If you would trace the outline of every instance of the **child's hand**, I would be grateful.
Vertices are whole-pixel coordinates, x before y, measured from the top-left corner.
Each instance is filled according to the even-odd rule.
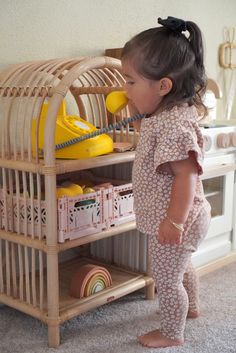
[[[160,244],[165,245],[169,244],[170,245],[176,245],[181,244],[182,240],[182,231],[181,231],[173,226],[167,218],[166,218],[160,223],[159,230],[158,239],[160,243]]]

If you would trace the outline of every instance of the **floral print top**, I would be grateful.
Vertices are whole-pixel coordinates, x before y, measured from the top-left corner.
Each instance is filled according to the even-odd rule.
[[[138,230],[146,234],[153,235],[157,234],[160,222],[166,215],[166,211],[169,204],[172,182],[174,177],[167,162],[187,159],[190,152],[195,154],[199,174],[196,186],[194,201],[188,217],[187,221],[194,222],[203,207],[211,208],[205,198],[201,181],[199,177],[203,172],[202,168],[204,155],[204,142],[202,134],[197,122],[198,116],[196,107],[185,104],[181,106],[176,106],[170,110],[166,110],[157,115],[142,119],[139,142],[137,146],[135,159],[133,167],[132,175],[134,198],[134,205]]]

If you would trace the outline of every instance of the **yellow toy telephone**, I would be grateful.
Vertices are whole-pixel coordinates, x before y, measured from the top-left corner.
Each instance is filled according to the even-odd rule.
[[[103,128],[98,129],[88,122],[77,116],[70,116],[66,115],[66,106],[64,101],[63,101],[60,108],[56,123],[55,136],[55,150],[56,158],[71,159],[80,159],[93,157],[109,153],[113,151],[113,140],[106,133],[111,130],[120,128],[136,120],[144,118],[146,114],[137,114],[132,117],[127,118]],[[106,97],[106,107],[112,114],[116,114],[119,111],[129,102],[125,92],[121,91],[113,91]],[[44,128],[45,120],[48,108],[48,104],[46,102],[43,106],[40,118],[39,135],[39,149],[43,152],[44,144]],[[35,139],[36,119],[32,119],[32,137],[33,155],[35,155]]]
[[[59,109],[56,123],[55,136],[55,154],[56,158],[69,159],[81,159],[93,157],[109,153],[113,151],[113,140],[108,135],[102,134],[87,140],[81,141],[78,145],[76,139],[79,139],[85,135],[100,131],[93,125],[78,116],[66,115],[66,104],[64,100]],[[43,151],[44,145],[44,128],[45,120],[48,108],[48,103],[44,103],[41,112],[39,130],[39,149]],[[36,119],[32,119],[32,137],[33,155],[35,155],[35,139]],[[73,144],[69,142],[74,141]]]

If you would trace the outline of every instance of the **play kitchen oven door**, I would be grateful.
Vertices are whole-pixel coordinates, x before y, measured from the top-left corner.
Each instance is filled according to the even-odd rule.
[[[230,156],[224,156],[224,164],[220,163],[218,165],[217,161],[222,162],[222,157],[215,157],[213,165],[206,166],[202,178],[205,195],[211,206],[211,221],[208,233],[206,237],[193,257],[193,261],[195,265],[200,266],[228,255],[233,250],[233,234],[232,230],[233,226],[234,192],[234,180],[235,168],[234,155]]]

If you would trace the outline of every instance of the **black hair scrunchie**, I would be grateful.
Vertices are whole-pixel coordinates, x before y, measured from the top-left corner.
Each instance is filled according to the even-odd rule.
[[[167,28],[176,32],[180,33],[187,30],[186,26],[186,22],[184,20],[169,16],[168,15],[167,19],[162,19],[159,17],[157,21],[160,24]]]

